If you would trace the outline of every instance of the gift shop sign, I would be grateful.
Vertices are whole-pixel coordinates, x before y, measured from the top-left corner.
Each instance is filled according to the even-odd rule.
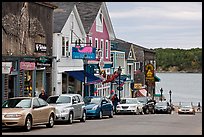
[[[47,47],[46,44],[39,43],[35,43],[35,52],[46,52],[47,51]]]
[[[11,69],[12,65],[12,62],[2,62],[2,74],[10,74]]]
[[[34,70],[35,68],[35,62],[20,62],[20,69],[23,70]]]

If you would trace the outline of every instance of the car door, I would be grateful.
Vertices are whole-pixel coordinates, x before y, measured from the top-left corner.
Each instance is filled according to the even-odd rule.
[[[74,110],[74,119],[77,119],[78,118],[80,114],[79,113],[78,101],[76,100],[76,96],[72,96],[72,105],[74,109],[73,112]]]
[[[33,124],[40,123],[41,119],[41,111],[39,102],[36,97],[35,99],[34,97],[33,102],[33,107],[32,114],[33,120]]]
[[[50,112],[50,108],[48,106],[47,102],[40,98],[38,98],[39,104],[40,104],[40,108],[41,112],[40,110],[42,120],[40,121],[43,122],[48,122]]]
[[[108,115],[109,110],[108,103],[108,102],[104,97],[101,102],[101,106],[103,114],[104,115]]]

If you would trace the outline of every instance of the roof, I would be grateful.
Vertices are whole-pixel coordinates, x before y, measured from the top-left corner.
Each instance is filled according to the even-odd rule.
[[[52,2],[52,4],[56,5],[58,8],[54,10],[53,16],[54,20],[53,18],[54,22],[54,33],[58,33],[61,32],[61,31],[65,24],[67,20],[73,9],[75,4],[77,3],[75,2]]]
[[[112,42],[116,44],[114,48],[116,50],[125,52],[125,57],[127,60],[131,46],[131,43],[124,41],[120,39],[116,38],[116,39],[112,41]]]
[[[82,23],[84,27],[86,34],[88,34],[95,20],[99,10],[101,8],[102,2],[77,2],[76,5],[78,12],[82,21]]]

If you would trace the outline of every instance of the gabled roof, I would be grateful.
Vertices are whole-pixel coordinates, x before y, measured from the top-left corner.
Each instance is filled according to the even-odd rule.
[[[128,57],[131,46],[131,43],[124,41],[120,39],[117,38],[111,42],[115,44],[114,50],[115,49],[116,50],[125,52],[125,59],[129,58]]]
[[[62,29],[66,22],[74,7],[77,2],[53,2],[51,3],[55,5],[59,7],[58,8],[54,10],[53,17],[54,17],[53,21],[54,19],[54,33],[58,33],[61,32]]]
[[[99,9],[101,8],[102,2],[76,2],[76,6],[79,14],[82,21],[82,23],[85,29],[86,34],[88,34],[97,16]]]

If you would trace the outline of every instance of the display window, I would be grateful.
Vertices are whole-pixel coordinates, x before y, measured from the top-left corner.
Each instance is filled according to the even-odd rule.
[[[33,87],[32,82],[32,72],[34,71],[29,70],[25,70],[24,77],[24,96],[30,96],[31,98],[32,94],[32,87],[33,89],[32,85]]]

